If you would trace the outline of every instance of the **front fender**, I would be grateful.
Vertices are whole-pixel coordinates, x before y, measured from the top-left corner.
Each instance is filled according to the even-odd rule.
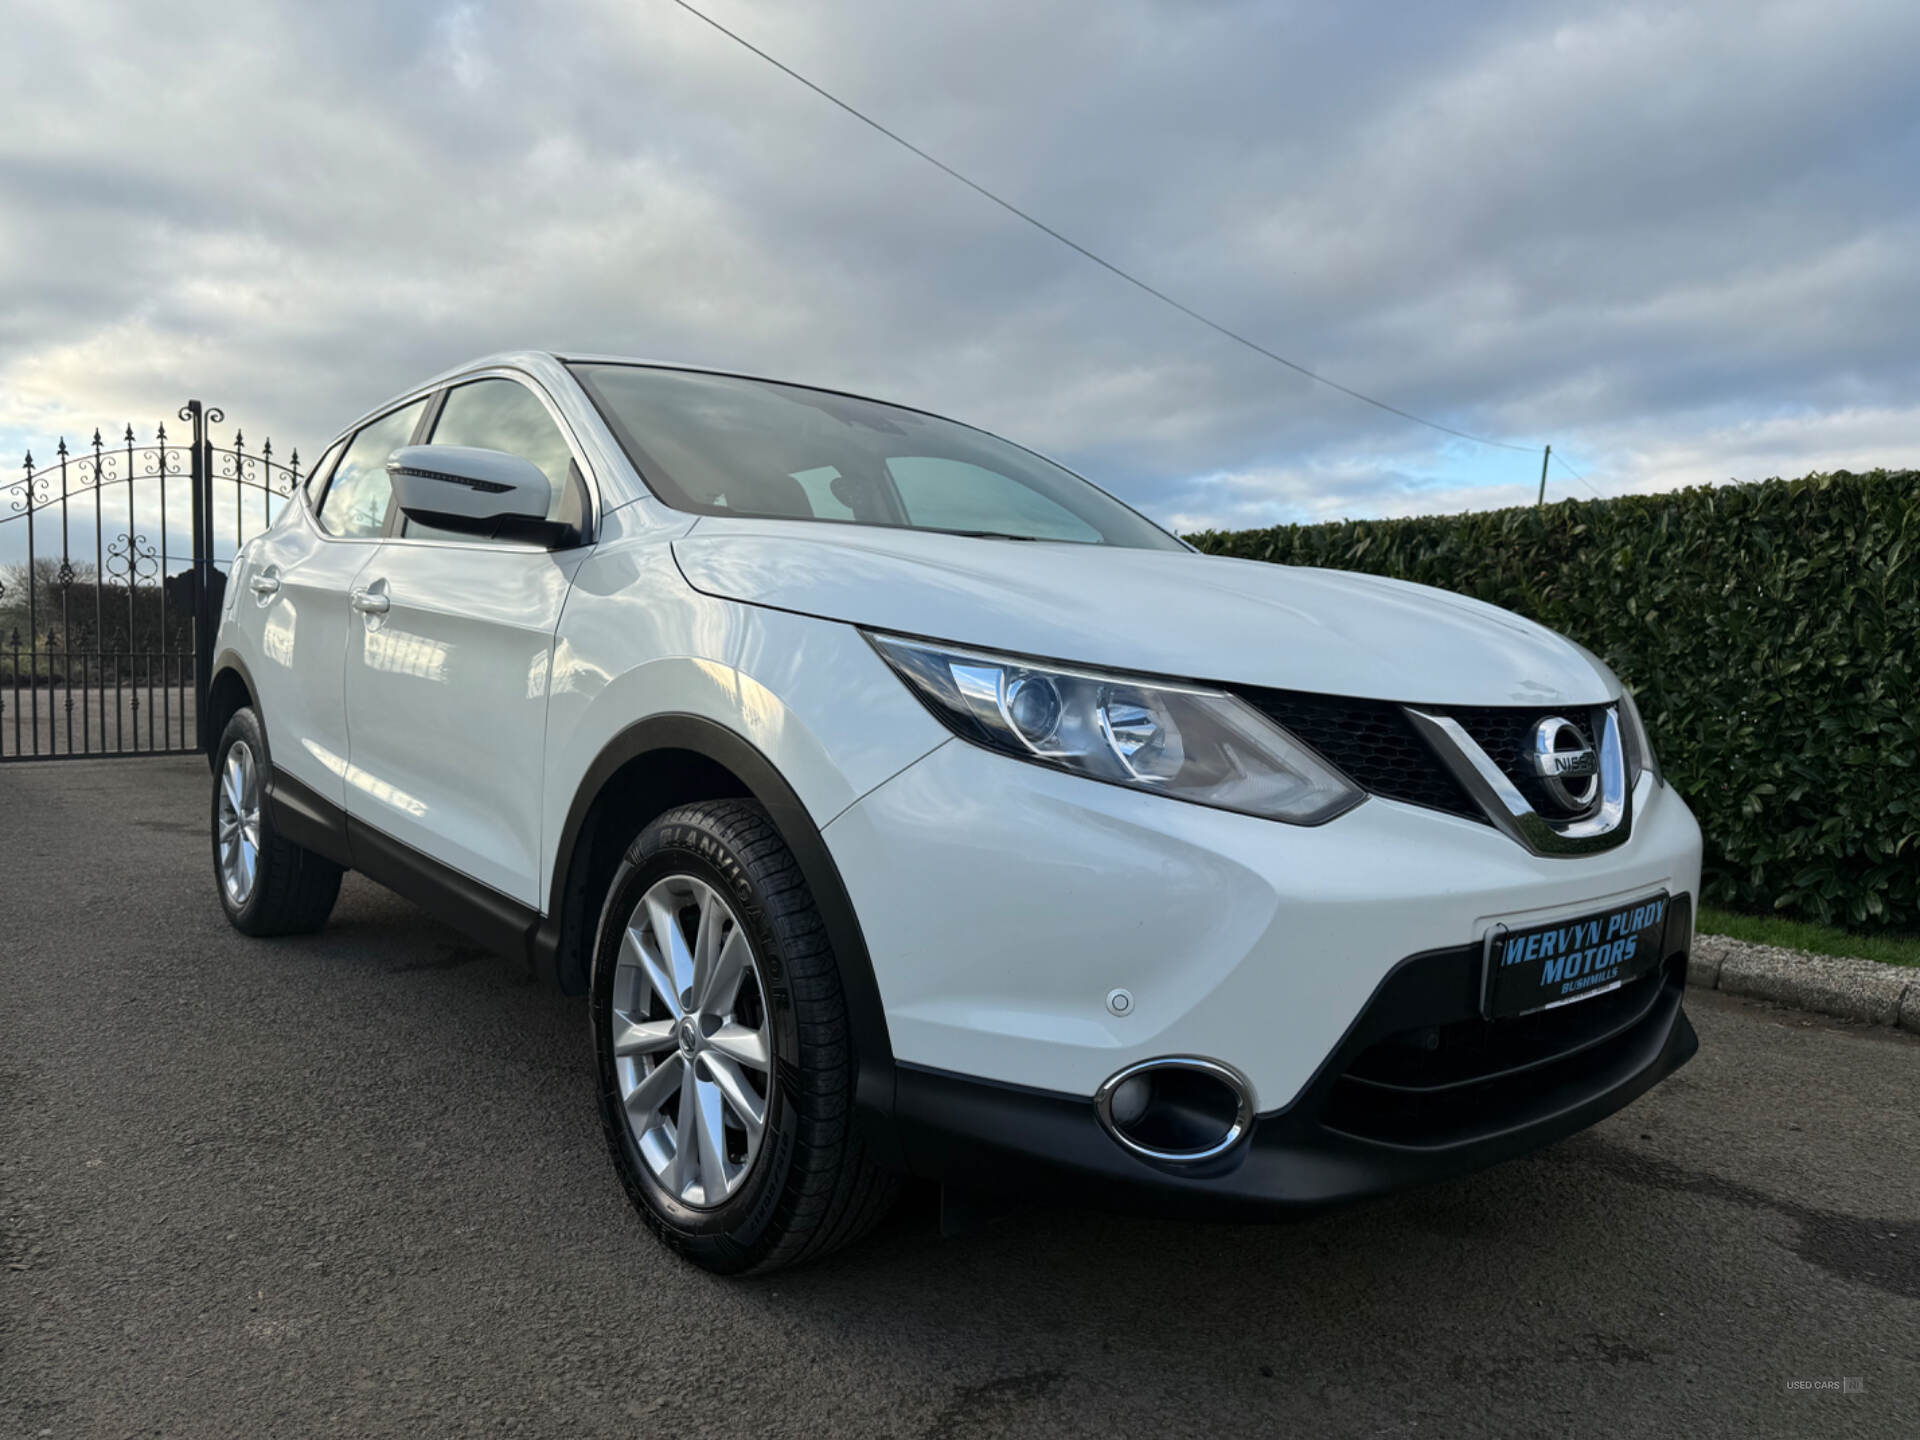
[[[577,578],[557,638],[551,670],[543,793],[542,850],[546,917],[535,936],[536,960],[557,958],[567,929],[589,921],[568,889],[578,843],[602,790],[629,762],[656,751],[691,751],[723,767],[768,809],[797,858],[833,939],[854,1032],[860,1107],[869,1114],[891,1110],[892,1066],[885,1017],[857,917],[822,832],[833,818],[895,774],[948,741],[949,736],[851,626],[701,595],[685,585],[663,544],[636,543],[597,553]]]

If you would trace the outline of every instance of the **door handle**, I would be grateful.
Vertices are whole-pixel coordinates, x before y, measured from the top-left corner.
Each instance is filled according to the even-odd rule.
[[[249,587],[254,594],[265,597],[275,594],[281,587],[280,579],[274,573],[262,572],[252,576],[249,581]]]
[[[390,608],[390,600],[387,595],[366,589],[354,591],[351,596],[351,607],[358,612],[368,615],[379,615],[387,613]]]

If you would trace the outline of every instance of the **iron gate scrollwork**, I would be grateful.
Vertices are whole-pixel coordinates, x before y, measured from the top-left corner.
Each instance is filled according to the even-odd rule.
[[[270,525],[302,479],[297,449],[282,463],[269,440],[251,450],[237,427],[228,445],[216,445],[209,427],[224,424],[224,413],[191,399],[177,413],[188,428],[184,439],[171,439],[163,422],[144,444],[129,423],[116,443],[95,429],[91,441],[74,449],[61,437],[51,464],[37,465],[29,450],[19,479],[0,482],[0,761],[195,752],[216,738],[201,734],[213,644],[228,569],[241,544]]]

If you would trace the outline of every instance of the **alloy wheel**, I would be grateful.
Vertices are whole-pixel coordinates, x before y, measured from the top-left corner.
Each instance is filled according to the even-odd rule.
[[[253,892],[258,868],[260,829],[259,778],[255,761],[247,742],[236,740],[228,749],[221,776],[218,810],[218,840],[221,881],[229,902],[237,909],[245,905]]]
[[[615,1072],[628,1126],[641,1158],[660,1185],[680,1204],[713,1209],[737,1192],[751,1171],[765,1136],[772,1080],[771,1026],[752,944],[727,899],[701,879],[682,874],[665,877],[647,890],[626,921],[615,971],[610,1021]]]

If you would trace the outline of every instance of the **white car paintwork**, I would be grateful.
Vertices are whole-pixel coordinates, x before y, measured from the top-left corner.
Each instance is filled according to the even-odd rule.
[[[261,712],[275,717],[269,745],[273,763],[336,806],[345,806],[347,733],[339,660],[344,654],[351,617],[347,595],[376,549],[370,542],[336,540],[318,529],[302,504],[287,504],[275,525],[248,543],[236,572],[228,617],[222,624],[220,645],[247,658]],[[261,594],[252,590],[254,581],[275,583],[277,588]]]
[[[1516,616],[1451,594],[1372,578],[1162,552],[969,538],[797,520],[694,519],[655,500],[566,368],[552,356],[516,353],[448,372],[389,405],[480,374],[512,374],[539,390],[564,422],[597,499],[594,545],[554,556],[508,547],[333,539],[295,502],[245,551],[245,577],[272,572],[279,590],[235,599],[218,644],[253,676],[275,765],[376,828],[527,906],[546,911],[562,825],[597,757],[626,728],[655,714],[699,715],[750,741],[788,782],[823,835],[864,928],[897,1060],[1083,1096],[1128,1062],[1176,1052],[1220,1059],[1250,1077],[1263,1111],[1295,1095],[1391,967],[1411,953],[1476,941],[1495,920],[1548,920],[1656,889],[1698,895],[1700,832],[1677,795],[1646,777],[1639,782],[1631,836],[1614,850],[1573,858],[1534,856],[1490,826],[1376,798],[1311,829],[1207,808],[1027,765],[953,738],[876,654],[854,624],[1112,669],[1435,704],[1573,705],[1616,698],[1619,682],[1580,647]],[[348,607],[349,589],[384,579],[393,604],[372,627]],[[1136,997],[1131,1014],[1115,1018],[1103,999],[1122,986]]]
[[[1364,575],[1171,552],[1058,542],[1000,541],[871,526],[704,516],[673,550],[690,583],[706,593],[975,647],[1111,668],[1348,696],[1437,704],[1553,706],[1604,702],[1614,695],[1589,659],[1550,630],[1496,607],[1436,589]]]
[[[538,908],[542,831],[538,757],[544,747],[554,635],[573,579],[587,552],[421,540],[393,540],[380,544],[353,587],[384,595],[390,608],[383,614],[355,614],[348,626],[344,675],[350,766],[346,813],[526,905]]]
[[[945,741],[949,736],[851,627],[709,597],[688,586],[674,562],[670,544],[687,519],[660,508],[635,506],[619,511],[576,580],[560,630],[548,710],[543,872],[550,874],[560,829],[582,777],[602,750],[622,731],[649,715],[682,714],[713,720],[753,743],[790,784],[817,824],[822,826],[865,793]]]

